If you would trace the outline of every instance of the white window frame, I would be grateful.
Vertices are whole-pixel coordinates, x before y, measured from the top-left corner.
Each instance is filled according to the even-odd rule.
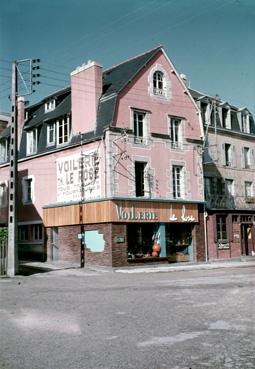
[[[245,181],[244,184],[245,198],[248,198],[253,197],[253,182],[251,181]]]
[[[161,71],[158,70],[153,73],[153,91],[154,95],[160,95],[160,96],[164,95],[164,75],[162,71]]]
[[[241,129],[243,133],[250,133],[250,117],[248,113],[246,113],[242,112],[241,117]]]
[[[243,165],[245,169],[247,169],[251,168],[251,149],[248,147],[243,147]]]
[[[47,146],[51,146],[55,145],[56,141],[56,124],[55,122],[51,122],[47,124]],[[52,141],[51,138],[51,133],[53,137],[52,136]]]
[[[2,181],[4,182],[0,182],[0,208],[4,208],[7,207],[8,203],[8,182],[6,181]]]
[[[147,113],[143,111],[135,110],[136,109],[132,110],[132,123],[134,135],[134,143],[137,144],[146,145],[148,144],[147,129]],[[142,118],[142,119],[139,118],[143,117]]]
[[[24,205],[29,204],[31,204],[35,202],[35,190],[34,192],[35,184],[35,179],[33,175],[25,177],[22,178],[22,201]]]
[[[171,97],[171,83],[167,73],[161,64],[155,64],[148,75],[148,91],[150,96],[152,97],[169,100]],[[156,85],[155,84],[155,76],[157,76]],[[162,81],[157,77],[161,76],[162,77]],[[161,82],[162,84],[162,89],[161,86]]]
[[[45,103],[45,113],[49,112],[55,109],[56,105],[56,103],[55,99],[52,99],[46,102]]]
[[[184,167],[181,165],[173,165],[172,168],[172,178],[173,194],[173,198],[175,199],[179,199],[184,198]]]
[[[221,115],[222,127],[226,129],[231,129],[231,109],[227,106],[222,106],[221,110],[222,108]],[[227,111],[227,113],[225,123],[225,128],[223,124],[224,123],[223,116],[223,115],[223,109]]]
[[[173,117],[168,117],[170,118],[169,127],[169,133],[171,141],[171,147],[174,149],[182,149],[183,137],[182,131],[183,127],[182,119],[181,118]]]
[[[3,163],[7,161],[8,159],[8,148],[9,150],[8,140],[6,139],[2,139],[0,142],[0,163]]]
[[[71,135],[71,121],[69,116],[66,116],[56,121],[56,132],[57,142],[57,146],[62,146],[68,143],[69,143]],[[61,142],[60,143],[60,138],[63,138],[63,141]],[[67,132],[65,132],[65,127],[67,127]],[[61,131],[61,136],[60,133],[60,129]]]
[[[26,141],[27,139],[26,146],[26,153],[27,155],[31,155],[36,154],[37,150],[37,142],[38,132],[36,128],[28,131],[27,130],[26,137]]]
[[[229,178],[225,179],[226,191],[227,195],[233,196],[235,195],[234,180],[232,179],[227,179]]]

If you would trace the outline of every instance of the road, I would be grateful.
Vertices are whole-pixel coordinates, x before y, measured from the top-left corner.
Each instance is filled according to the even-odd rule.
[[[0,369],[172,369],[255,369],[255,267],[250,267],[147,274],[127,274],[73,270],[45,273],[0,280],[1,305],[0,324]]]

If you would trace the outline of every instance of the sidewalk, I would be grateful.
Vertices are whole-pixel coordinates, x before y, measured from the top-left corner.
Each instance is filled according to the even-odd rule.
[[[63,270],[69,271],[77,270],[87,272],[109,272],[133,274],[138,273],[148,273],[171,272],[181,271],[200,270],[243,267],[255,267],[255,257],[244,257],[236,259],[228,260],[218,260],[200,263],[187,262],[185,263],[163,264],[143,265],[135,265],[123,267],[114,267],[116,268],[97,266],[85,266],[85,268],[80,268],[79,263],[57,262],[52,263],[46,262],[21,262],[20,267],[21,271],[23,269],[23,275],[28,275],[38,273],[43,273],[47,272]]]

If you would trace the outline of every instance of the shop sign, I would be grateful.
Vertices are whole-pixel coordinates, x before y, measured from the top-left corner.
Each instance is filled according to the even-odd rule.
[[[219,241],[218,245],[218,249],[221,250],[226,250],[230,248],[230,246],[228,242],[226,243],[220,243]]]
[[[125,241],[125,236],[124,235],[120,235],[115,237],[115,242],[118,243],[124,243]]]
[[[192,215],[188,215],[186,212],[186,208],[184,204],[182,208],[182,213],[181,218],[183,222],[194,222],[195,220],[194,216]]]
[[[89,199],[99,197],[101,193],[100,189],[99,174],[99,161],[96,152],[85,152],[81,155],[80,153],[75,155],[58,158],[56,163],[57,167],[57,201],[61,202],[81,201],[82,195],[85,199]]]
[[[118,220],[128,220],[133,221],[147,220],[154,221],[158,220],[158,213],[154,211],[137,211],[133,205],[129,211],[128,211],[123,208],[121,207],[123,206],[116,205],[116,211]]]

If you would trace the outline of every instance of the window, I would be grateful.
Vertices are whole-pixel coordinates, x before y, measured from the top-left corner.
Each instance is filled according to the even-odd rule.
[[[134,136],[134,142],[138,144],[147,144],[146,129],[146,114],[143,112],[133,111],[133,116]]]
[[[18,226],[18,241],[27,241],[29,238],[28,225],[21,225],[23,226]]]
[[[34,200],[34,179],[31,175],[31,177],[24,177],[22,180],[23,198],[23,204],[29,204],[33,202]]]
[[[57,121],[57,143],[58,145],[62,145],[69,142],[71,133],[71,129],[70,118],[66,116],[67,117],[62,118],[61,120]]]
[[[56,126],[55,123],[49,123],[47,126],[47,145],[50,146],[54,145],[55,143]]]
[[[4,139],[0,141],[0,163],[4,163],[4,162],[8,161],[9,157],[9,140],[5,139]]]
[[[244,183],[245,187],[245,197],[248,198],[252,197],[253,195],[253,183],[249,181],[245,181]]]
[[[8,203],[8,191],[7,182],[4,182],[0,183],[0,208],[2,207],[6,207]]]
[[[235,151],[234,147],[230,144],[226,143],[227,144],[223,144],[223,153],[224,155],[223,164],[229,167],[230,167],[234,166],[234,158],[235,160],[234,151]]]
[[[156,95],[163,95],[163,73],[160,71],[156,71],[153,75],[153,93]]]
[[[27,141],[27,155],[31,155],[36,153],[37,151],[37,129],[33,129],[33,130],[28,131],[26,135]]]
[[[51,111],[55,109],[56,103],[54,99],[50,100],[45,103],[45,113]]]
[[[244,147],[243,150],[243,165],[245,169],[246,167],[246,169],[251,167],[251,152],[250,148]]]
[[[225,181],[226,187],[226,191],[227,195],[232,196],[234,195],[234,181],[231,179],[226,179]]]
[[[183,168],[182,166],[175,166],[174,164],[173,168],[173,172],[172,175],[173,175],[172,179],[173,183],[173,197],[176,198],[183,198],[184,196],[184,187]]]
[[[241,118],[241,126],[242,132],[246,133],[250,133],[250,118],[248,113],[242,113]]]
[[[230,109],[228,108],[224,108],[223,106],[222,111],[222,127],[225,128],[229,129],[231,128],[230,115]]]
[[[135,185],[136,195],[137,197],[144,196],[145,194],[145,169],[146,163],[140,162],[135,162]]]
[[[215,193],[215,189],[214,178],[210,177],[205,177],[204,179],[205,193],[205,197],[207,200],[211,198],[210,197],[214,195]]]
[[[201,115],[203,124],[205,124],[209,125],[211,123],[209,118],[210,116],[210,105],[207,103],[201,101],[200,104]]]
[[[177,148],[181,148],[181,143],[182,139],[181,134],[181,120],[179,119],[171,118],[170,121],[170,131],[171,147],[175,149]]]
[[[227,219],[226,215],[216,215],[216,219],[217,237],[217,241],[223,241],[227,240]]]
[[[38,241],[43,239],[42,224],[34,224],[32,225],[31,226],[31,236],[33,241]]]

